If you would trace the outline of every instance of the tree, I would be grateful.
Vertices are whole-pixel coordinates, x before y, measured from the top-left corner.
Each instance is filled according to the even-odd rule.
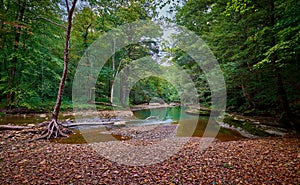
[[[61,40],[63,32],[62,29],[63,28],[60,11],[57,2],[58,0],[52,1],[46,0],[42,2],[35,0],[29,1],[19,0],[9,1],[5,0],[0,2],[0,53],[0,95],[1,103],[5,104],[6,108],[11,109],[20,107],[30,109],[40,109],[41,105],[45,106],[45,102],[54,99],[53,90],[60,79],[58,73],[60,73],[62,61],[62,56],[59,52],[63,47]]]
[[[97,20],[98,24],[96,26],[100,32],[106,32],[114,29],[118,29],[117,27],[126,23],[131,23],[135,21],[142,20],[149,20],[155,16],[155,11],[154,0],[149,0],[135,1],[129,0],[131,1],[104,1],[96,2],[92,3],[92,7],[95,3],[95,9],[98,13],[96,14],[100,15]],[[126,65],[140,57],[147,55],[147,44],[143,43],[139,45],[132,45],[118,51],[116,49],[116,44],[117,40],[112,40],[111,47],[112,52],[114,53],[107,63],[106,63],[101,72],[101,76],[97,82],[98,85],[97,90],[98,97],[103,101],[113,103],[114,85],[114,80],[118,74],[119,71],[123,69]],[[123,79],[122,87],[120,90],[120,97],[122,104],[124,104],[126,95],[128,95],[128,90],[126,86],[128,80],[125,75]],[[129,34],[128,38],[129,40],[131,36]]]
[[[46,138],[48,139],[52,137],[52,136],[56,137],[61,136],[67,136],[67,135],[64,131],[61,126],[57,121],[61,103],[63,93],[68,70],[69,54],[69,43],[72,25],[72,21],[73,15],[77,1],[78,0],[73,0],[70,7],[68,0],[66,0],[67,14],[67,25],[65,42],[64,55],[64,67],[61,80],[58,91],[56,103],[52,114],[52,119],[48,124],[46,130],[41,134],[43,135],[39,138]]]
[[[274,99],[278,106],[279,114],[279,120],[283,122],[288,126],[295,128],[298,124],[291,111],[287,91],[293,88],[285,85],[289,83],[287,77],[283,78],[284,71],[288,69],[291,73],[292,66],[297,67],[294,62],[297,62],[296,55],[299,50],[299,38],[297,32],[299,33],[299,18],[295,16],[295,12],[299,12],[299,10],[294,10],[292,14],[289,9],[298,4],[299,6],[299,2],[294,0],[288,1],[275,0],[264,1],[264,3],[255,1],[231,0],[226,9],[232,12],[234,10],[239,15],[243,15],[242,19],[237,23],[239,24],[246,21],[251,23],[244,27],[248,30],[254,30],[252,31],[246,31],[246,44],[244,50],[248,53],[252,51],[253,59],[251,63],[251,67],[252,71],[265,71],[261,79],[265,79],[271,76],[273,80],[271,81],[267,81],[268,84],[272,84],[275,89],[272,89]],[[283,38],[283,34],[288,36]]]
[[[295,127],[295,121],[290,102],[297,102],[299,99],[299,71],[299,53],[300,42],[299,35],[300,27],[299,10],[294,7],[299,7],[299,1],[293,0],[284,1],[280,0],[256,1],[258,0],[208,0],[204,1],[196,0],[192,0],[187,2],[179,11],[177,15],[177,22],[182,25],[186,26],[197,33],[205,40],[212,50],[219,61],[224,73],[226,80],[228,95],[228,105],[234,105],[236,110],[247,113],[272,115],[285,122],[287,126]]]

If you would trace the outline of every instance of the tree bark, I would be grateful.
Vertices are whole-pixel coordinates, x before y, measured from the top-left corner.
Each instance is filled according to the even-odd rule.
[[[72,25],[72,21],[73,15],[77,0],[72,1],[72,5],[71,9],[69,9],[68,2],[67,0],[66,1],[68,13],[68,25],[66,31],[65,45],[64,52],[64,67],[62,76],[58,91],[58,93],[56,103],[52,116],[53,119],[57,120],[61,104],[61,101],[64,89],[66,77],[67,77],[68,66],[69,58],[69,46],[70,34]]]

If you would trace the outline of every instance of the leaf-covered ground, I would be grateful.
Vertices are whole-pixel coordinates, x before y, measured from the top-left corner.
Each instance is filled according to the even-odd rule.
[[[157,164],[145,166],[129,166],[116,163],[102,157],[89,144],[59,144],[46,141],[37,141],[29,143],[26,141],[34,136],[30,132],[24,131],[2,131],[0,134],[0,167],[1,173],[0,180],[0,184],[261,184],[300,184],[300,138],[294,136],[286,137],[253,139],[225,142],[215,141],[203,152],[199,151],[200,139],[196,138],[191,139],[177,154],[166,160]]]

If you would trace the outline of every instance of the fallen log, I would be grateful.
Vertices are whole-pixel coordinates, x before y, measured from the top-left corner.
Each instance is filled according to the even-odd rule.
[[[33,126],[24,126],[10,125],[0,125],[0,130],[20,130],[33,128]]]
[[[99,102],[93,101],[95,102],[91,102],[98,105],[102,105],[116,107],[122,107],[122,106],[110,103],[103,102]]]
[[[106,125],[110,125],[115,123],[113,122],[82,122],[80,123],[63,123],[61,124],[65,127],[69,127],[84,126],[91,126]]]

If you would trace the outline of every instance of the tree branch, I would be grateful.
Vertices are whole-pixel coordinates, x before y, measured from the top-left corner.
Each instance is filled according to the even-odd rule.
[[[66,6],[68,14],[69,14],[70,11],[69,6],[68,0],[65,0],[66,4]]]
[[[38,17],[34,19],[41,19],[46,21],[50,23],[59,27],[65,28],[66,30],[66,26],[63,25],[55,22],[51,20],[44,17],[36,16]]]

